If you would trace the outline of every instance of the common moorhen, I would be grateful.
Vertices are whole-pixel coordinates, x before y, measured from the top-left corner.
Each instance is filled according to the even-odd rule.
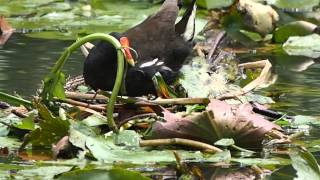
[[[152,77],[156,72],[160,72],[169,85],[177,76],[180,68],[192,50],[191,41],[194,35],[195,11],[196,9],[195,0],[193,0],[181,19],[177,24],[175,23],[178,16],[180,0],[165,0],[158,12],[150,16],[141,23],[123,33],[109,33],[120,41],[120,37],[128,37],[131,47],[137,52],[138,56],[135,67],[128,67],[125,79],[125,87],[127,95],[132,96],[138,96],[156,92],[153,86]],[[85,61],[84,66],[83,75],[86,83],[95,90],[112,90],[115,80],[117,65],[117,50],[109,43],[101,41],[95,47],[91,49]]]

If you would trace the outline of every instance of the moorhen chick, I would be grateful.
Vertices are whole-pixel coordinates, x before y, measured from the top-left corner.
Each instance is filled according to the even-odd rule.
[[[121,34],[113,32],[109,34],[117,39],[125,37],[130,41],[130,47],[136,51],[138,56],[135,67],[128,67],[125,79],[125,83],[126,95],[135,96],[145,95],[151,93],[155,93],[155,89],[153,85],[152,78],[156,72],[160,72],[168,84],[172,83],[177,76],[179,71],[187,57],[191,53],[192,47],[191,41],[192,41],[194,34],[195,13],[196,9],[195,0],[193,0],[181,19],[177,24],[175,23],[178,16],[179,8],[181,0],[165,0],[158,12],[150,16],[141,23]],[[117,51],[109,42],[100,41],[96,46],[91,49],[84,63],[83,75],[86,84],[90,86],[95,90],[112,90],[115,81],[117,66]]]

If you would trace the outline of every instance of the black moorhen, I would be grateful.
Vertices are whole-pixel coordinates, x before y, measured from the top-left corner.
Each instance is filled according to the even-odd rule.
[[[156,92],[155,91],[152,80],[153,75],[157,72],[160,72],[168,84],[172,83],[177,76],[179,70],[189,54],[190,54],[192,49],[191,42],[194,34],[195,12],[196,9],[195,0],[193,0],[181,19],[177,24],[175,23],[178,16],[179,8],[181,0],[165,0],[160,9],[156,14],[150,16],[141,23],[123,33],[109,33],[120,41],[120,37],[127,37],[130,42],[131,47],[137,52],[138,56],[136,65],[128,68],[125,78],[125,87],[127,95],[132,96],[138,96]],[[84,64],[84,68],[83,75],[86,83],[95,90],[112,90],[115,80],[117,63],[116,59],[117,55],[116,49],[109,43],[100,41],[95,47],[91,49],[87,58]]]

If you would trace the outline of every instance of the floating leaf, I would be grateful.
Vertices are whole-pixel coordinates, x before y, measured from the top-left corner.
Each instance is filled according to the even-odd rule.
[[[69,129],[69,123],[67,120],[63,120],[58,117],[53,116],[52,114],[45,105],[38,102],[35,102],[35,107],[37,108],[40,115],[42,119],[39,124],[40,127],[30,132],[28,141],[29,140],[34,146],[50,146],[55,143],[67,134]]]
[[[289,55],[300,56],[304,56],[313,58],[317,58],[320,57],[320,36],[317,34],[310,34],[312,35],[302,36],[295,36],[291,37],[283,44],[283,48]]]
[[[150,180],[150,178],[145,177],[139,173],[138,172],[130,171],[123,169],[117,168],[113,168],[115,169],[107,170],[97,169],[85,170],[87,169],[81,170],[77,170],[65,173],[61,175],[58,179],[59,180],[68,180],[72,179],[83,180],[91,179],[89,180],[123,180],[127,179],[138,180]]]
[[[96,114],[92,114],[94,115],[89,116],[81,121],[88,126],[94,127],[96,126],[105,125],[107,121],[106,117],[101,115]]]
[[[20,123],[21,122],[21,118],[20,118],[14,114],[10,114],[8,115],[0,118],[0,122],[3,122],[1,123],[0,124],[0,136],[7,136],[9,134],[10,130],[10,126],[13,126]]]
[[[294,9],[306,11],[312,11],[313,7],[317,6],[319,4],[319,0],[267,0],[267,3],[275,6],[279,8],[288,9]]]
[[[115,162],[124,162],[137,164],[156,163],[164,162],[171,163],[176,161],[176,160],[171,150],[154,150],[150,151],[150,149],[137,147],[133,148],[128,146],[118,146],[114,144],[113,137],[110,136],[106,138],[101,136],[98,136],[91,128],[80,123],[73,123],[70,129],[70,137],[69,139],[72,144],[84,150],[89,150],[94,158],[100,161],[108,163]],[[229,161],[231,157],[230,152],[226,151],[212,155],[205,155],[200,152],[192,152],[177,150],[182,159],[187,159],[190,161],[203,161],[214,162]],[[126,141],[131,137],[126,137]]]
[[[34,167],[31,169],[26,169],[20,170],[15,174],[11,177],[13,177],[17,179],[52,179],[57,175],[66,172],[70,171],[73,167],[71,166],[46,166],[44,167]]]
[[[212,9],[225,7],[230,6],[233,2],[233,0],[223,0],[225,1],[217,0],[198,0],[197,3],[200,7],[203,7],[208,9]]]
[[[17,150],[21,144],[21,143],[18,139],[10,137],[1,137],[0,135],[0,140],[1,144],[0,145],[0,150],[1,148],[5,148],[5,147],[9,149],[10,150]]]
[[[278,43],[282,43],[286,41],[290,36],[303,36],[307,35],[312,34],[315,29],[317,26],[317,25],[304,21],[296,21],[279,27],[275,30],[273,40]]]
[[[311,125],[309,124],[316,125],[320,125],[320,118],[318,117],[316,117],[308,116],[299,115],[294,117],[293,125]]]
[[[19,129],[28,130],[32,131],[33,130],[35,129],[34,116],[33,114],[28,117],[22,119],[21,122],[13,126]]]
[[[320,168],[318,163],[314,156],[309,152],[305,150],[301,149],[297,150],[299,151],[292,150],[289,154],[292,161],[292,165],[297,172],[297,178],[295,178],[296,180],[315,179],[320,179]]]
[[[140,136],[139,135],[137,132],[130,130],[124,130],[117,134],[113,134],[113,136],[115,144],[120,145],[124,145],[128,147],[139,147]]]
[[[233,158],[232,160],[233,162],[237,162],[242,164],[251,165],[265,166],[278,165],[288,165],[290,164],[290,160],[289,159],[279,158],[271,158],[265,159],[267,158]]]

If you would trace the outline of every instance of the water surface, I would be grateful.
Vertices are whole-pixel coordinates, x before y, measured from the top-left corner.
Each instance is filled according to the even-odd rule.
[[[49,40],[30,38],[20,34],[14,34],[4,46],[0,48],[0,90],[11,94],[15,92],[23,96],[30,96],[35,94],[36,90],[40,87],[42,78],[48,73],[64,50],[67,47],[74,41]],[[66,74],[76,75],[82,73],[82,66],[84,59],[80,51],[78,51],[71,55],[65,66]]]

